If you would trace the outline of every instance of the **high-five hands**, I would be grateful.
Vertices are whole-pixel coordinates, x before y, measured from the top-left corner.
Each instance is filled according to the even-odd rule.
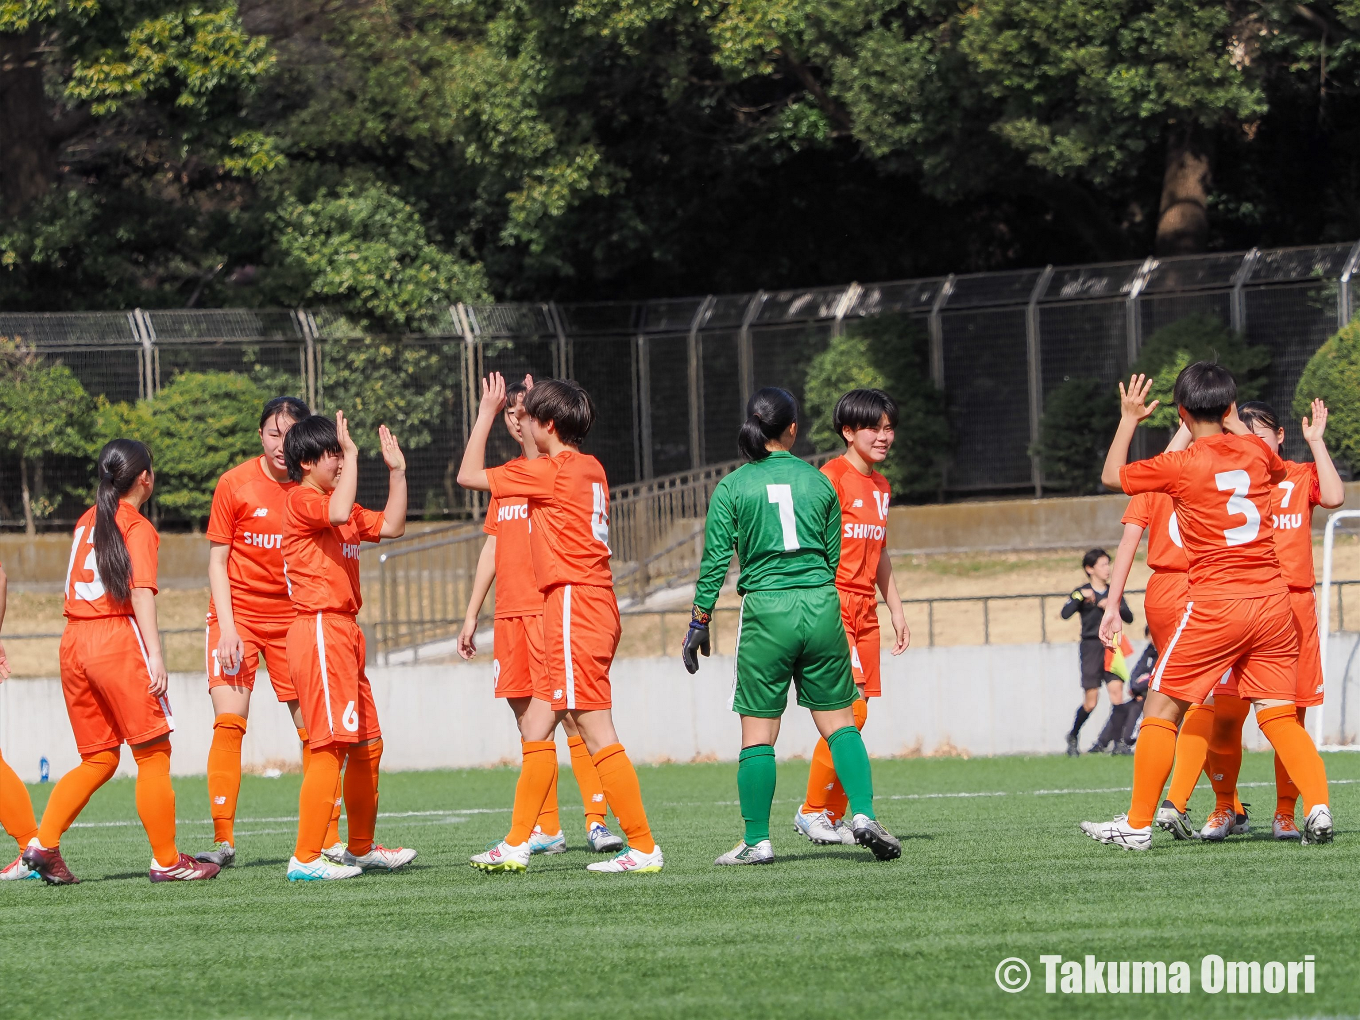
[[[482,393],[479,406],[479,414],[493,417],[500,414],[506,403],[506,383],[501,373],[492,371],[482,381]]]
[[[336,426],[337,438],[344,456],[349,457],[357,457],[358,451],[357,445],[351,437],[348,422],[343,411],[336,411]]]
[[[380,425],[378,430],[383,460],[390,471],[404,471],[406,467],[405,457],[396,439],[385,425]]]
[[[1311,406],[1312,418],[1304,417],[1301,421],[1301,430],[1305,441],[1311,444],[1322,440],[1324,435],[1328,418],[1328,409],[1322,399],[1314,399]]]
[[[1151,415],[1159,405],[1160,400],[1153,400],[1150,405],[1145,402],[1153,383],[1153,378],[1139,373],[1131,377],[1127,389],[1122,381],[1119,383],[1121,410],[1122,418],[1131,419],[1136,423],[1143,421]]]

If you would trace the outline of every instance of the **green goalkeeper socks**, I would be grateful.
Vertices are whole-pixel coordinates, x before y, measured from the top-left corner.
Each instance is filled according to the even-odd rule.
[[[740,752],[737,782],[742,816],[745,822],[744,842],[750,847],[770,838],[769,828],[772,803],[776,785],[776,765],[773,745],[765,744],[745,748]]]
[[[836,773],[849,801],[851,815],[862,814],[874,819],[872,774],[869,759],[861,734],[855,726],[851,725],[835,731],[827,739]]]

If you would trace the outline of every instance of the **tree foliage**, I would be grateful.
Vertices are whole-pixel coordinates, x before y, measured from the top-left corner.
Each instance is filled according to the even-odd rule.
[[[1329,449],[1338,462],[1348,468],[1353,478],[1360,474],[1360,317],[1356,317],[1334,335],[1316,352],[1305,367],[1295,391],[1292,410],[1297,418],[1311,415],[1312,399],[1323,398],[1329,410],[1326,440]]]
[[[1179,420],[1173,395],[1174,383],[1180,372],[1191,363],[1202,360],[1215,362],[1229,369],[1236,379],[1239,402],[1259,398],[1264,389],[1271,359],[1269,349],[1261,345],[1249,345],[1241,335],[1233,332],[1218,319],[1208,315],[1192,315],[1162,327],[1145,340],[1132,371],[1153,376],[1154,382],[1148,398],[1160,400],[1160,406],[1142,424],[1150,428],[1175,430]]]
[[[1114,387],[1091,378],[1077,377],[1063,380],[1045,399],[1038,440],[1029,453],[1040,460],[1044,488],[1067,492],[1076,495],[1087,495],[1098,491],[1103,462],[1120,415]]]

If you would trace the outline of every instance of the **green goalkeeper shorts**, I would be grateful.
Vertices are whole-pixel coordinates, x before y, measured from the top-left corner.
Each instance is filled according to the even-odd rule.
[[[736,667],[730,707],[742,715],[777,719],[786,710],[790,680],[796,685],[798,704],[812,710],[835,710],[850,707],[859,696],[853,680],[848,640],[841,618],[840,601],[833,585],[816,588],[751,592],[743,597],[737,640]]]

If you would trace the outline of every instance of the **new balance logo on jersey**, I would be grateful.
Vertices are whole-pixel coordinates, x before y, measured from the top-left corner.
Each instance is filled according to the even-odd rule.
[[[268,507],[260,507],[255,509],[252,515],[254,517],[264,517],[268,515]]]
[[[266,549],[282,549],[282,534],[275,534],[243,532],[241,542],[245,545]]]
[[[1289,530],[1301,528],[1303,525],[1303,516],[1300,512],[1299,514],[1294,514],[1272,515],[1273,527],[1277,530]]]
[[[359,543],[341,543],[341,550],[343,558],[358,559],[359,557],[361,546]]]
[[[516,520],[527,520],[529,517],[528,505],[526,504],[517,506],[500,506],[498,509],[497,521],[502,522]]]
[[[863,508],[863,500],[859,498],[854,499],[852,504],[852,508]]]
[[[886,533],[886,528],[881,525],[873,525],[854,523],[844,523],[843,528],[843,538],[848,539],[861,538],[880,542],[884,540]]]

